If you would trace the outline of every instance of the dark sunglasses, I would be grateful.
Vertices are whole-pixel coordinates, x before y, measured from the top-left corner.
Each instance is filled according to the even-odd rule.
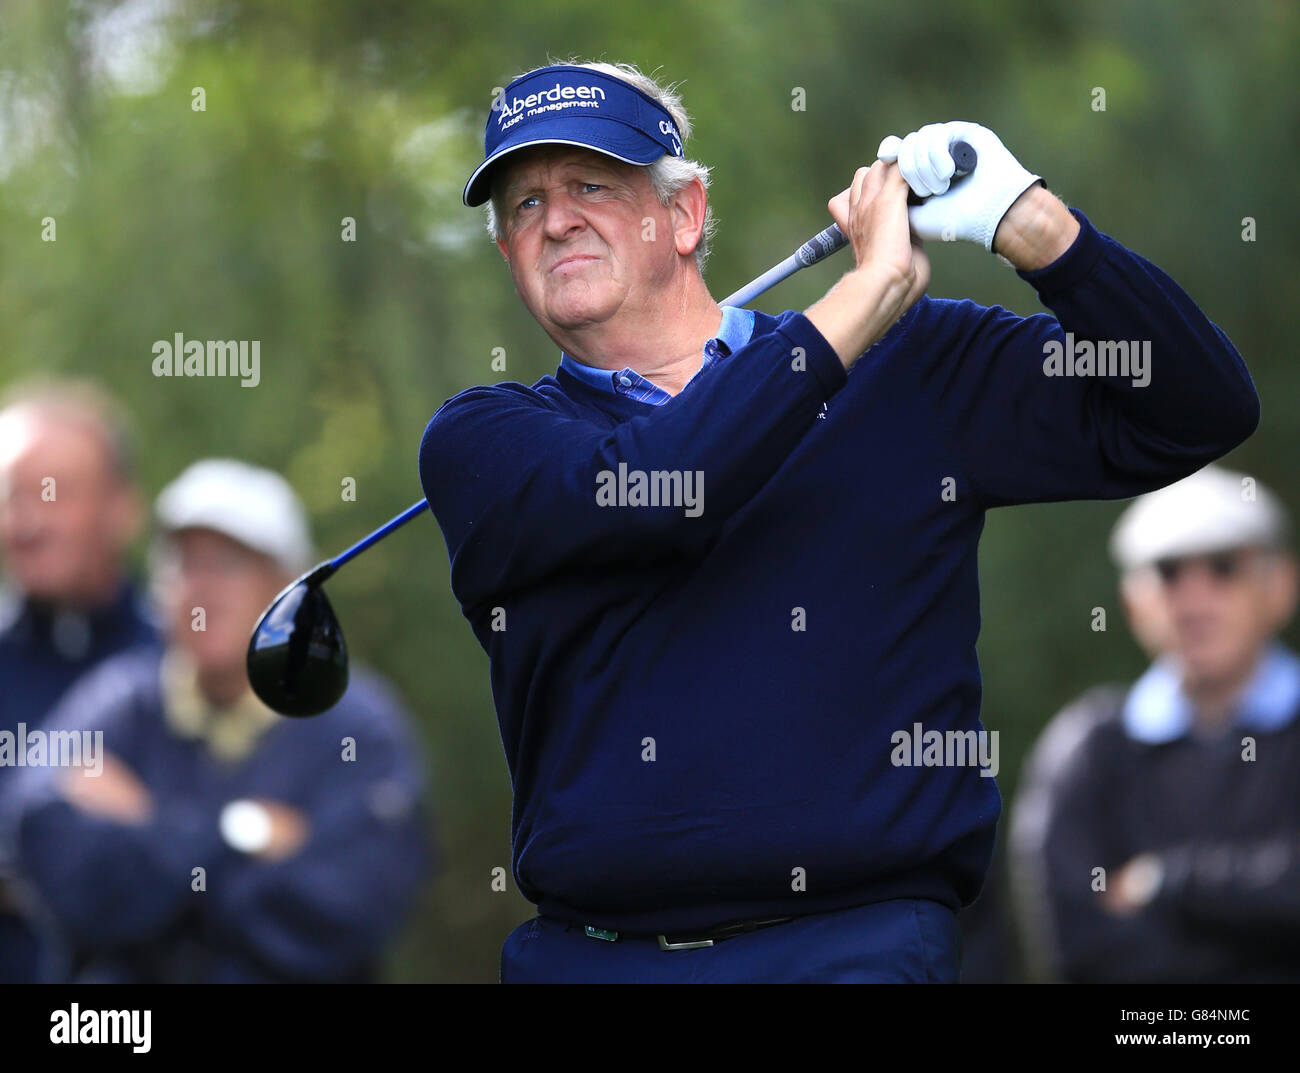
[[[1163,582],[1170,584],[1176,582],[1189,563],[1199,559],[1205,561],[1213,578],[1222,581],[1234,579],[1242,573],[1245,563],[1245,556],[1239,551],[1216,552],[1205,556],[1170,557],[1156,561],[1155,567]]]

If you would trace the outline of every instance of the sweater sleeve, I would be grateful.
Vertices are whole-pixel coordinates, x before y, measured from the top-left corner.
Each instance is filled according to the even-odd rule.
[[[192,885],[192,869],[201,866],[213,871],[230,851],[224,849],[215,812],[202,804],[180,800],[168,802],[149,822],[125,823],[86,812],[65,800],[58,785],[65,768],[25,769],[14,801],[13,836],[18,870],[34,889],[74,948],[84,951],[104,951],[150,940],[200,904]],[[102,732],[102,749],[141,775],[140,737],[137,724],[140,711],[140,678],[154,663],[114,660],[91,672],[69,691],[42,729]]]
[[[209,870],[229,853],[221,842],[216,814],[190,803],[172,803],[166,814],[149,823],[129,824],[86,813],[59,797],[51,797],[25,814],[19,833],[23,868],[75,950],[87,952],[109,951],[155,940],[177,921],[199,907],[204,896],[192,884],[194,868],[202,866]]]
[[[343,979],[378,957],[385,942],[404,919],[435,863],[432,838],[424,807],[424,783],[415,743],[383,714],[372,710],[346,733],[355,740],[355,760],[340,764],[337,741],[302,747],[317,754],[308,762],[322,765],[311,780],[316,789],[308,800],[292,802],[306,814],[309,834],[300,851],[277,862],[238,856],[210,888],[207,924],[222,949],[238,952],[282,977],[319,982]]]
[[[465,609],[476,605],[491,594],[527,586],[575,564],[598,565],[700,555],[727,521],[771,477],[813,422],[822,403],[845,383],[846,372],[832,348],[801,312],[787,317],[775,330],[757,336],[668,402],[608,429],[595,422],[559,413],[533,391],[514,384],[468,389],[445,402],[428,424],[419,452],[422,488],[444,534],[452,564],[452,588]],[[600,505],[596,492],[603,473],[617,476],[621,463],[630,471],[695,474],[702,510],[688,514],[681,503],[630,508]]]
[[[1292,830],[1280,834],[1232,843],[1198,842],[1166,851],[1161,855],[1167,871],[1158,898],[1198,925],[1240,935],[1252,935],[1288,946],[1300,942],[1300,831]]]
[[[976,498],[987,508],[1018,503],[1135,496],[1176,481],[1229,452],[1252,434],[1259,422],[1260,404],[1248,369],[1228,338],[1165,272],[1099,231],[1076,208],[1071,210],[1082,228],[1071,248],[1048,267],[1018,274],[1035,287],[1042,302],[1055,313],[1022,318],[1001,307],[983,307],[969,301],[930,300],[908,330],[908,341]]]

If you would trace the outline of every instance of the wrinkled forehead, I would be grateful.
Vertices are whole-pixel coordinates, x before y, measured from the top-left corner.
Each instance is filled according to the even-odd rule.
[[[493,181],[493,190],[503,195],[521,187],[565,178],[578,173],[592,173],[615,176],[634,183],[638,174],[646,170],[642,167],[626,163],[608,155],[582,147],[548,143],[524,148],[511,154],[501,162]]]

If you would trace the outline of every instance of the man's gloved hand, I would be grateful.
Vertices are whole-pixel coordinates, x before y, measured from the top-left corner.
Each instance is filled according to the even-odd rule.
[[[926,125],[902,138],[887,136],[878,149],[878,159],[887,162],[897,161],[900,171],[916,195],[930,199],[908,210],[911,227],[921,238],[948,241],[962,239],[977,242],[991,252],[994,235],[1003,216],[1020,195],[1041,177],[1025,170],[992,131],[976,123],[958,121]],[[948,148],[954,140],[965,140],[979,156],[975,170],[948,190],[956,167]]]

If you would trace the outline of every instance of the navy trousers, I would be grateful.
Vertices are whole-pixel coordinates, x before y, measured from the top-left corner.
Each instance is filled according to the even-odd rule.
[[[804,917],[718,942],[710,948],[662,951],[655,939],[621,937],[615,942],[588,937],[583,926],[540,915],[514,928],[503,945],[500,972],[501,983],[957,983],[960,965],[961,933],[955,912],[940,903],[923,899],[899,899]]]

